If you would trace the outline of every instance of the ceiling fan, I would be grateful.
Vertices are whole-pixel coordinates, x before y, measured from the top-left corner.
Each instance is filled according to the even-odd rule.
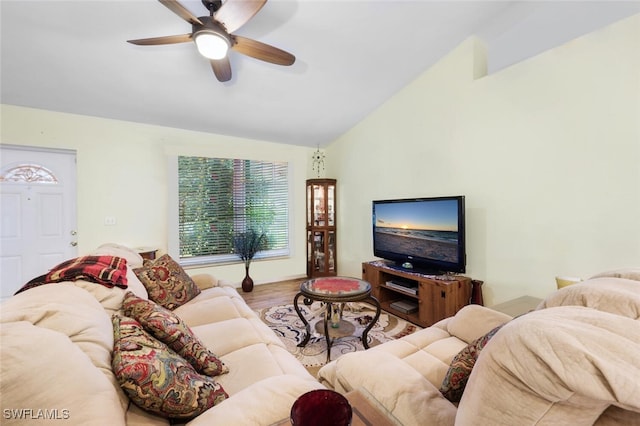
[[[219,0],[201,0],[203,4],[209,11],[209,16],[196,17],[176,0],[158,0],[177,15],[192,25],[192,32],[186,34],[131,40],[127,42],[138,45],[158,45],[180,43],[194,41],[200,53],[210,60],[212,69],[217,79],[222,82],[230,80],[232,76],[231,66],[228,56],[229,49],[260,60],[279,65],[292,65],[295,61],[295,56],[285,51],[258,41],[231,33],[243,26],[264,6],[267,0],[227,0],[223,3]]]

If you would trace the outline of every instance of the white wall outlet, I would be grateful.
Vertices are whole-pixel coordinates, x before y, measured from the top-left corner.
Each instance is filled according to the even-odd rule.
[[[105,216],[104,221],[104,225],[107,226],[113,226],[117,224],[117,222],[116,217],[112,216]]]

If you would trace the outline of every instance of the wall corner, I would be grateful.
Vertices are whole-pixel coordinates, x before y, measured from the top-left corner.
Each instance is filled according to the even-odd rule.
[[[485,43],[478,36],[473,36],[471,39],[471,43],[473,59],[472,77],[475,80],[485,77],[488,73],[488,69],[487,48]]]

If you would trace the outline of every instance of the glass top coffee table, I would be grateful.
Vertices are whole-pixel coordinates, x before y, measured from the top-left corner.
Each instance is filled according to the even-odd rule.
[[[353,334],[355,327],[351,322],[342,319],[342,313],[345,303],[350,302],[366,301],[372,303],[376,308],[375,318],[369,324],[362,333],[361,339],[365,349],[369,348],[367,337],[368,333],[375,324],[379,318],[381,309],[378,300],[371,295],[371,283],[356,278],[344,277],[322,277],[308,280],[301,284],[300,291],[294,298],[294,307],[298,315],[306,327],[306,334],[303,340],[297,346],[302,347],[306,346],[311,336],[310,324],[299,309],[299,298],[304,297],[304,303],[308,305],[315,301],[323,302],[326,306],[322,330],[317,327],[317,331],[324,334],[327,344],[327,362],[330,362],[330,354],[333,338],[343,337]]]

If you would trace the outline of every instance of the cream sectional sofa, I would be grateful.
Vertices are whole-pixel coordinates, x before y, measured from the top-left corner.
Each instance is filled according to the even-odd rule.
[[[115,344],[111,315],[120,312],[127,289],[146,300],[147,292],[131,269],[142,264],[142,260],[137,253],[119,245],[106,244],[93,253],[127,258],[128,289],[112,288],[84,281],[65,282],[39,286],[15,295],[1,305],[0,352],[1,367],[0,388],[3,425],[22,424],[127,425],[169,425],[167,419],[142,410],[132,403],[122,390],[112,370],[112,352]],[[174,311],[193,331],[229,368],[229,373],[214,377],[230,396],[187,423],[189,425],[269,425],[287,417],[294,400],[305,392],[322,387],[286,349],[278,338],[247,305],[234,287],[208,275],[192,276],[201,291],[199,295]]]
[[[640,425],[640,268],[602,273],[584,282],[557,291],[545,299],[535,311],[514,318],[478,305],[467,305],[454,316],[400,339],[382,344],[367,351],[346,354],[321,368],[318,374],[321,383],[342,393],[363,387],[404,425],[572,425]],[[439,390],[460,371],[450,368],[452,361],[465,362],[470,371],[460,401],[451,402]],[[475,348],[478,342],[485,344],[471,364],[461,356],[466,348]],[[491,331],[495,333],[487,343],[481,338]]]
[[[201,291],[195,298],[173,310],[226,365],[230,371],[214,378],[230,396],[185,424],[192,425],[269,425],[286,418],[295,399],[305,392],[326,386],[343,393],[363,387],[404,425],[570,425],[595,424],[640,425],[640,269],[609,272],[551,294],[535,311],[514,319],[483,306],[469,305],[454,316],[403,338],[339,358],[319,370],[319,383],[284,347],[280,340],[249,308],[234,287],[208,275],[192,276]],[[112,368],[114,345],[113,314],[120,314],[127,290],[144,299],[149,295],[132,270],[143,261],[134,251],[109,243],[93,253],[127,258],[128,289],[110,288],[83,280],[37,286],[14,296],[0,306],[0,405],[3,424],[144,425],[168,425],[169,420],[136,407],[122,390]],[[478,341],[486,343],[473,367],[460,402],[450,402],[439,390],[445,377],[450,377],[452,362]],[[487,344],[481,337],[496,332]]]

